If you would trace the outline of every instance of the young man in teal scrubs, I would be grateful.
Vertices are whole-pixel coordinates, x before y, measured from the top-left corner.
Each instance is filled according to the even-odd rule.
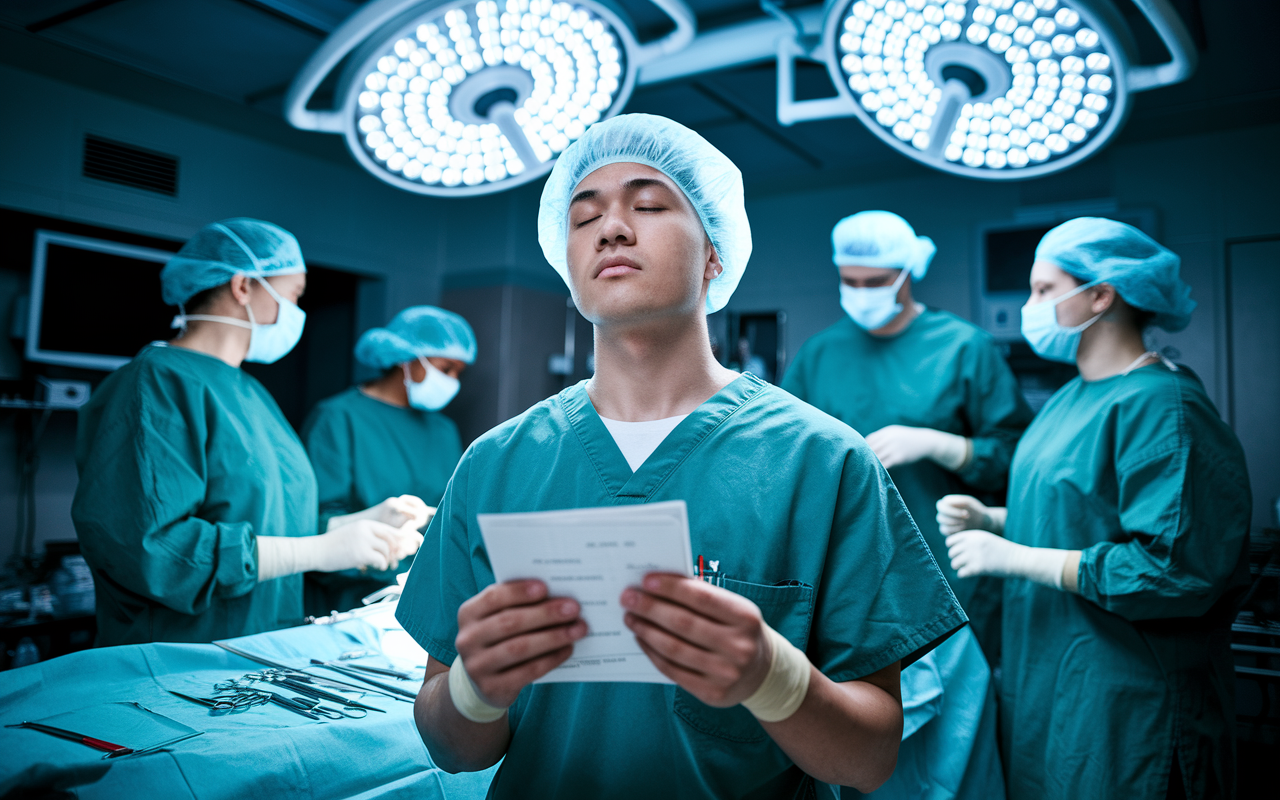
[[[597,373],[481,437],[463,457],[432,522],[397,615],[431,657],[416,707],[417,726],[436,763],[449,771],[481,770],[502,760],[490,797],[805,797],[815,780],[872,791],[892,773],[902,728],[899,670],[966,622],[886,471],[854,430],[752,376],[724,370],[712,358],[705,315],[725,306],[751,253],[739,171],[696,133],[661,117],[626,115],[598,124],[561,155],[543,193],[538,229],[544,253],[568,283],[580,312],[595,324]],[[587,631],[574,601],[548,597],[545,585],[531,580],[495,584],[475,515],[685,500],[693,551],[717,566],[718,584],[654,573],[619,598],[643,650],[674,684],[576,683],[530,684],[565,660]]]

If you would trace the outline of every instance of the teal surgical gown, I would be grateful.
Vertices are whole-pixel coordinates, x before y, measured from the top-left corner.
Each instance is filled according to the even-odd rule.
[[[484,435],[465,453],[426,536],[423,553],[412,570],[396,616],[435,660],[452,664],[459,605],[494,581],[475,514],[608,506],[674,500],[687,502],[693,554],[717,565],[718,582],[758,604],[767,622],[799,647],[834,682],[850,681],[922,654],[966,620],[887,475],[860,437],[849,428],[749,374],[723,388],[681,422],[634,474],[594,409],[583,383],[573,386]],[[508,714],[513,737],[489,794],[495,798],[677,798],[798,796],[808,780],[744,707],[712,708],[671,684],[555,683],[527,686]]]
[[[441,413],[390,405],[352,388],[318,403],[303,426],[302,437],[313,465],[319,489],[319,526],[322,533],[331,517],[360,511],[393,496],[411,493],[433,507],[438,504],[462,452],[456,425]],[[317,615],[359,607],[361,598],[395,581],[396,574],[407,571],[413,560],[409,558],[394,570],[361,572],[354,570],[331,573],[308,573],[304,584],[304,605],[307,613]]]
[[[926,309],[904,331],[890,337],[876,337],[846,318],[805,342],[787,372],[781,387],[854,428],[864,436],[892,424],[929,428],[971,438],[973,457],[959,472],[952,472],[927,459],[888,471],[942,570],[972,620],[982,645],[994,656],[993,628],[998,624],[999,584],[994,578],[959,579],[951,568],[943,536],[936,521],[936,502],[947,494],[975,494],[1003,491],[1013,451],[1032,414],[992,337],[970,323],[946,311]]]
[[[129,363],[104,380],[80,414],[77,445],[78,486],[71,511],[84,556],[94,572],[100,646],[150,642],[208,642],[296,625],[302,620],[302,575],[291,575],[258,583],[257,536],[304,536],[316,531],[316,482],[304,449],[273,399],[255,378],[215,357],[179,347],[148,345]]]
[[[1248,583],[1246,543],[1252,505],[1243,453],[1235,436],[1220,419],[1197,377],[1184,368],[1177,372],[1157,364],[1097,381],[1072,380],[1050,399],[1020,442],[1011,470],[1006,537],[1024,545],[1081,551],[1078,596],[1020,579],[1004,581],[1004,656],[1001,689],[1001,732],[1009,795],[1014,800],[1108,797],[1149,800],[1165,797],[1173,764],[1180,764],[1188,797],[1234,797],[1234,679],[1229,634],[1240,593]]]

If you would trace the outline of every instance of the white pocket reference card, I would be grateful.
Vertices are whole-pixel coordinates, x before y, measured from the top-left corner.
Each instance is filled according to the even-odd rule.
[[[548,584],[550,595],[576,599],[588,628],[588,635],[574,644],[574,653],[566,662],[535,682],[622,682],[673,683],[656,669],[625,624],[619,596],[627,586],[638,586],[647,572],[664,572],[692,575],[692,560],[686,505],[683,501],[542,512],[476,515],[496,581],[539,579]]]

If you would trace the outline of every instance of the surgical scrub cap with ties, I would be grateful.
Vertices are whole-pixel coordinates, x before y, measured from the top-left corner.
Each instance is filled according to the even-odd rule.
[[[1196,304],[1190,297],[1190,287],[1179,277],[1180,257],[1133,226],[1106,218],[1081,217],[1056,226],[1044,236],[1036,248],[1035,260],[1049,262],[1083,282],[1099,281],[1109,283],[1129,305],[1155,314],[1152,325],[1175,332],[1186,328]]]
[[[929,237],[917,236],[911,225],[899,215],[887,211],[873,210],[860,212],[840,220],[832,230],[833,262],[836,266],[859,266],[908,270],[914,282],[924,279],[937,248]]]
[[[382,370],[419,357],[436,357],[454,359],[469,364],[474,362],[477,350],[475,335],[466,320],[457,314],[438,308],[424,305],[406,308],[396,315],[387,326],[368,330],[359,338],[354,351],[356,359],[363,364]]]
[[[196,233],[161,270],[162,296],[167,305],[181,305],[200,292],[226,284],[237,274],[260,278],[307,272],[299,245],[294,235],[271,223],[247,218],[233,218],[209,224]]]
[[[570,199],[581,181],[597,169],[615,163],[637,163],[654,168],[672,180],[694,207],[724,269],[709,285],[705,312],[713,313],[723,308],[739,283],[752,250],[750,228],[746,213],[741,172],[728,158],[697,133],[665,117],[643,114],[623,114],[592,126],[560,155],[543,190],[538,219],[539,241],[546,259],[568,285],[567,246]]]

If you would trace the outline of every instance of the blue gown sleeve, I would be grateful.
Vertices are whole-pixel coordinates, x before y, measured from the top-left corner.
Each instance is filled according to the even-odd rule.
[[[975,488],[990,491],[998,491],[1005,488],[1011,460],[1018,441],[1033,417],[1017,384],[1015,376],[993,342],[984,338],[976,343],[975,351],[966,370],[966,388],[965,415],[971,429],[972,459],[956,474],[962,482]]]
[[[470,523],[475,513],[468,508],[467,489],[472,458],[470,450],[464,454],[424,535],[424,541],[410,571],[396,614],[397,619],[408,633],[436,660],[449,667],[456,657],[457,613],[461,604],[478,593],[482,587],[476,573],[480,572],[486,586],[494,581],[479,532]]]
[[[1080,595],[1129,620],[1200,616],[1207,612],[1228,588],[1240,566],[1251,517],[1251,499],[1243,452],[1237,440],[1209,404],[1207,397],[1186,396],[1186,388],[1174,386],[1178,391],[1151,393],[1119,412],[1115,424],[1115,465],[1119,528],[1107,540],[1083,550],[1078,575]]]
[[[255,532],[250,522],[212,522],[199,516],[206,497],[206,462],[207,424],[198,395],[185,386],[166,386],[145,375],[142,381],[104,407],[93,408],[81,423],[80,480],[71,512],[85,556],[110,580],[129,591],[181,613],[194,615],[204,613],[215,598],[236,597],[249,593],[257,584],[257,554]]]
[[[304,424],[301,436],[317,479],[319,504],[318,533],[325,533],[330,518],[363,510],[356,507],[351,432],[348,417],[338,409],[322,404],[314,409]]]

